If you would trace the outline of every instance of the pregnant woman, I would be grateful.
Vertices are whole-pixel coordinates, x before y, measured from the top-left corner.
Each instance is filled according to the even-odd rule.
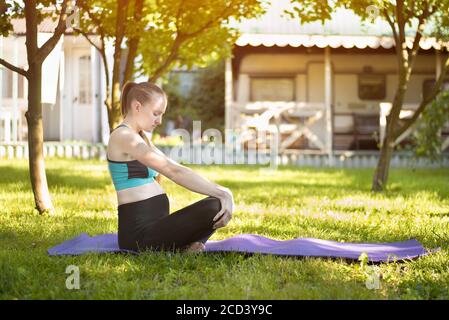
[[[145,82],[140,83],[128,82],[122,90],[121,110],[124,120],[111,133],[107,149],[108,168],[117,193],[118,205],[118,242],[120,248],[137,251],[152,250],[179,250],[187,252],[199,252],[205,249],[205,243],[217,228],[225,227],[231,219],[234,208],[233,195],[229,189],[214,183],[190,169],[172,160],[154,146],[147,138],[144,131],[152,132],[161,122],[167,107],[167,98],[165,92],[157,85]],[[179,185],[208,197],[170,214],[168,197],[156,179],[159,173]]]

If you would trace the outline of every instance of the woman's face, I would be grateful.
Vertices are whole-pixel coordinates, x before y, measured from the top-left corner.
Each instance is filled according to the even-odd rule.
[[[166,100],[162,97],[158,99],[153,103],[147,103],[142,105],[139,109],[138,118],[137,116],[139,126],[146,131],[152,131],[158,126],[162,123],[162,117],[166,110]]]

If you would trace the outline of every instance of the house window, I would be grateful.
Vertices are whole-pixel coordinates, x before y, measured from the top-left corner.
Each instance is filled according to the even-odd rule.
[[[13,81],[13,71],[7,68],[2,68],[2,97],[7,98],[12,98],[13,94],[13,89],[12,85]]]
[[[358,95],[361,100],[380,100],[385,99],[386,95],[386,79],[385,75],[381,74],[373,74],[369,67],[364,67],[364,73],[358,75]]]
[[[251,101],[295,101],[295,83],[294,78],[282,77],[277,78],[251,78]]]
[[[422,88],[423,99],[425,99],[430,96],[431,93],[435,84],[435,80],[431,79],[428,79],[423,82],[423,90]],[[443,82],[442,86],[442,90],[449,90],[449,80],[447,80]]]
[[[25,84],[26,78],[24,76],[20,75],[18,75],[18,98],[25,98]]]
[[[91,60],[90,56],[87,55],[79,57],[79,61],[79,104],[90,104],[92,101],[92,93],[91,70]]]
[[[13,98],[13,86],[14,72],[9,69],[5,68],[2,68],[2,97],[7,98]],[[21,98],[25,98],[25,86],[26,78],[18,73],[17,78],[17,95],[19,99]]]

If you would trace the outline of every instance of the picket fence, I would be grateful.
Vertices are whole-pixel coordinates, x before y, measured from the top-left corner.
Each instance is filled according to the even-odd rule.
[[[349,168],[371,168],[376,166],[378,158],[378,152],[374,151],[335,151],[331,157],[327,154],[309,150],[294,150],[277,155],[277,165],[289,165],[305,167],[326,167]],[[106,160],[106,146],[103,144],[88,144],[72,143],[44,142],[44,157],[49,158],[53,157],[87,159],[95,159]],[[440,162],[433,163],[426,159],[422,158],[416,158],[412,152],[407,152],[403,151],[394,153],[391,162],[391,167],[420,168],[449,168],[449,154],[445,154]],[[21,159],[28,159],[28,145],[25,143],[17,143],[15,144],[0,144],[0,159],[4,160]],[[173,146],[157,146],[161,151],[170,156]],[[246,154],[244,163],[248,163]],[[200,146],[196,148],[205,148]]]

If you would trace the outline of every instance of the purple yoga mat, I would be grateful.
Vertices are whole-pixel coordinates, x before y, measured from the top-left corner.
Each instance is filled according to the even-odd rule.
[[[415,239],[401,242],[387,243],[349,243],[309,238],[298,238],[290,240],[276,240],[253,234],[242,234],[223,240],[214,241],[210,240],[206,242],[206,252],[228,252],[232,251],[237,252],[269,254],[283,256],[327,257],[352,259],[357,260],[362,253],[366,253],[370,262],[389,262],[407,259],[413,259],[433,252],[436,250],[428,251]],[[117,234],[106,234],[91,237],[84,233],[76,237],[53,247],[48,250],[49,255],[78,255],[90,252],[95,252],[99,253],[108,252],[119,252],[138,253],[126,250],[121,250],[118,246]]]

